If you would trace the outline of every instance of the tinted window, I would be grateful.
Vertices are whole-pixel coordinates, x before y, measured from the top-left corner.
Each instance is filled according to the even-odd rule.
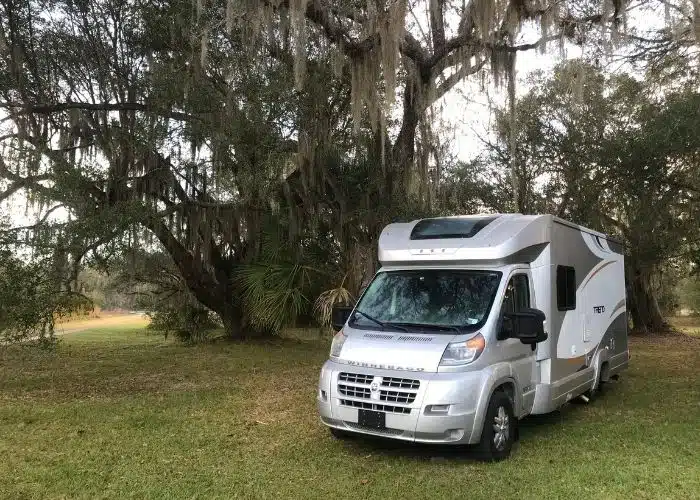
[[[497,216],[477,218],[444,218],[426,219],[419,221],[413,229],[411,233],[410,239],[415,240],[427,239],[458,238],[468,238],[472,237],[491,222],[497,218]]]
[[[506,289],[503,304],[503,311],[508,313],[519,312],[530,307],[530,297],[528,277],[524,274],[517,274],[512,277]]]
[[[572,310],[576,308],[576,285],[575,270],[573,267],[565,266],[557,266],[557,273],[556,281],[557,285],[557,302],[558,310]]]
[[[487,318],[499,284],[501,273],[497,272],[476,271],[430,270],[382,271],[372,282],[358,304],[356,310],[361,311],[384,323],[406,323],[433,326],[457,326],[461,328],[472,329],[480,327]],[[376,328],[377,324],[356,312],[351,320],[352,326],[369,327]]]

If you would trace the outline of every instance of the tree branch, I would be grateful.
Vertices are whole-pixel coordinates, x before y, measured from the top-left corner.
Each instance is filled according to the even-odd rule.
[[[441,50],[444,46],[446,41],[444,19],[444,0],[430,0],[429,13],[430,11],[430,23],[434,50]]]
[[[23,177],[19,175],[12,172],[6,165],[3,158],[0,155],[0,177],[10,180],[16,183],[21,183],[25,185],[32,184],[37,182],[51,179],[53,177],[49,174],[44,174],[32,176]]]
[[[440,84],[438,86],[435,92],[435,100],[439,99],[452,89],[455,85],[468,76],[473,74],[483,68],[488,59],[484,58],[474,66],[468,65],[463,63],[461,67],[449,76]]]
[[[42,226],[47,220],[51,213],[60,208],[62,208],[66,205],[58,204],[49,209],[41,218],[41,219],[34,224],[33,225],[17,227],[13,227],[7,230],[3,230],[2,233],[9,233],[27,230],[35,230]]]
[[[74,109],[86,111],[138,111],[156,114],[163,117],[181,121],[201,120],[201,118],[187,113],[170,110],[162,109],[152,105],[133,102],[109,103],[61,102],[63,103],[39,104],[28,104],[8,102],[0,103],[0,108],[13,109],[20,109],[10,114],[2,120],[3,121],[25,115],[34,114],[48,115]]]

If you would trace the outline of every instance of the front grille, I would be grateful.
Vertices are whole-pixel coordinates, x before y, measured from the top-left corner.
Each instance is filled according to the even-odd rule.
[[[340,405],[347,406],[357,408],[370,410],[381,411],[389,413],[410,414],[411,412],[411,408],[382,404],[377,404],[369,402],[352,400],[340,399]]]
[[[397,403],[410,404],[414,402],[416,395],[415,393],[395,391],[391,391],[381,390],[380,393],[380,400],[382,401],[393,402]]]
[[[398,436],[403,434],[404,432],[403,430],[386,428],[381,430],[359,425],[360,424],[349,422],[344,422],[348,428],[357,430],[361,431],[365,431],[378,434]]]
[[[420,380],[409,379],[390,377],[384,377],[382,380],[382,386],[417,390],[420,386]]]
[[[342,381],[351,383],[364,384],[369,385],[374,380],[374,376],[370,375],[350,373],[343,373],[345,372],[339,374],[339,380]]]
[[[419,380],[396,377],[382,377],[378,392],[372,392],[371,385],[375,379],[374,375],[343,372],[339,374],[338,393],[346,398],[340,400],[340,405],[392,413],[410,414],[411,409],[400,405],[410,405],[414,403],[420,384]]]
[[[367,387],[361,387],[339,384],[338,389],[339,393],[345,396],[361,398],[365,398],[370,399],[371,390]]]

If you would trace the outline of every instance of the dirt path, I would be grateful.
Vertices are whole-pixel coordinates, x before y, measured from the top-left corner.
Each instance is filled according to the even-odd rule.
[[[82,331],[95,328],[99,328],[119,326],[128,327],[144,327],[148,324],[149,320],[145,315],[139,314],[116,314],[112,315],[105,315],[98,318],[92,318],[84,320],[78,320],[55,325],[55,335],[63,335]]]

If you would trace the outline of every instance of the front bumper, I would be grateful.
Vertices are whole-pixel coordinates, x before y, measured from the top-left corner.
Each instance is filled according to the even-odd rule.
[[[328,360],[321,370],[317,400],[318,408],[322,422],[328,426],[347,431],[409,441],[428,443],[463,444],[479,442],[481,427],[478,416],[484,383],[482,371],[455,373],[433,373],[383,370],[355,367]],[[339,393],[339,373],[350,373],[366,375],[373,377],[391,377],[418,380],[421,384],[415,392],[415,401],[405,404],[371,400],[366,397],[354,397]],[[380,431],[358,426],[358,408],[349,405],[365,405],[374,403],[392,406],[401,412],[386,411],[386,428]],[[446,413],[430,413],[432,405],[450,405]]]

